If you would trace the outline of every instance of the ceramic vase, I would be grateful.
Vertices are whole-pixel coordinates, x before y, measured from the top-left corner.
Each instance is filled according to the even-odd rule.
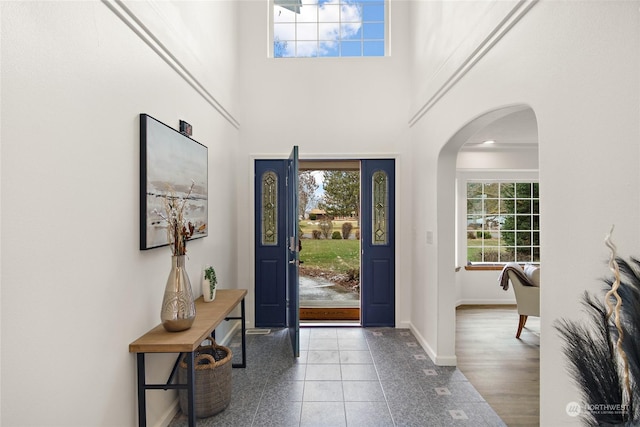
[[[202,290],[203,298],[204,302],[212,302],[215,298],[216,291],[217,285],[217,281],[215,271],[211,265],[205,265],[203,269],[201,278],[202,284]]]
[[[190,328],[194,322],[196,313],[190,281],[185,266],[185,255],[179,255],[177,256],[172,256],[172,267],[165,288],[161,312],[161,321],[164,328],[170,332],[176,332],[185,330]]]
[[[210,302],[214,300],[215,299],[216,289],[211,290],[211,283],[208,279],[204,278],[202,280],[202,288],[203,298],[205,302]]]

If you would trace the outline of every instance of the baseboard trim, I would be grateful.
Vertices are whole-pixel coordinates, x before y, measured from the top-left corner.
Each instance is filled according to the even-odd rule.
[[[154,426],[155,427],[168,427],[177,414],[179,410],[179,400],[177,397],[169,406],[168,408],[162,415]]]
[[[457,366],[457,358],[454,354],[454,356],[440,356],[436,357],[436,359],[434,363],[439,366]]]
[[[411,329],[411,322],[406,320],[404,321],[402,321],[398,322],[398,324],[397,328],[400,329]]]
[[[439,355],[435,352],[413,324],[409,321],[409,328],[417,339],[420,344],[426,352],[432,362],[439,366],[457,366],[457,359],[455,355],[451,355],[447,356]]]
[[[220,345],[226,346],[227,345],[231,342],[231,340],[236,332],[241,328],[241,322],[234,322],[234,324],[227,333],[222,339],[216,338],[216,342]]]
[[[461,299],[457,300],[455,306],[457,307],[463,305],[506,305],[504,306],[512,305],[516,305],[515,299],[511,300],[495,299]]]

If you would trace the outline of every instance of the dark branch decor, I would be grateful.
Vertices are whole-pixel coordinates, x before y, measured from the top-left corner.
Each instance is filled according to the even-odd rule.
[[[580,388],[584,402],[579,413],[585,425],[592,426],[640,426],[640,344],[638,340],[640,330],[640,260],[633,258],[628,262],[618,257],[609,233],[605,241],[611,252],[609,265],[614,275],[613,279],[604,279],[605,286],[603,302],[585,291],[582,301],[589,320],[586,324],[564,319],[558,320],[554,326],[565,343],[563,351],[569,362],[569,371],[572,378]]]

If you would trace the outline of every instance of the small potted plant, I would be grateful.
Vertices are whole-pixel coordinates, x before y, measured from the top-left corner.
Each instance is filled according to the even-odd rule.
[[[202,286],[203,296],[205,302],[210,302],[214,300],[216,291],[217,279],[214,267],[210,265],[205,267],[203,274]]]

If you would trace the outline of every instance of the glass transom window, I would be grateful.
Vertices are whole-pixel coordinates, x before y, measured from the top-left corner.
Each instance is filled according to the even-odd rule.
[[[288,57],[346,57],[385,56],[386,25],[385,20],[385,0],[273,0],[273,56],[277,58]]]

